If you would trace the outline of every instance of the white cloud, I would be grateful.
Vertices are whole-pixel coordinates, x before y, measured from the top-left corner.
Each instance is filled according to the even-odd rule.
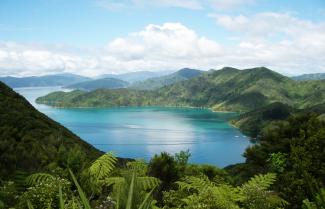
[[[253,16],[213,16],[219,25],[233,32],[238,36],[233,45],[226,45],[199,35],[193,30],[180,23],[167,23],[160,25],[150,24],[140,31],[132,33],[124,37],[119,37],[112,41],[102,48],[92,49],[75,49],[63,46],[45,46],[32,44],[0,43],[0,75],[36,75],[60,72],[68,72],[92,76],[105,73],[114,73],[144,70],[174,70],[184,67],[190,67],[202,69],[219,68],[225,66],[244,68],[260,66],[265,66],[286,74],[293,74],[317,72],[325,72],[325,28],[324,23],[317,23],[301,20],[288,14],[264,13]]]

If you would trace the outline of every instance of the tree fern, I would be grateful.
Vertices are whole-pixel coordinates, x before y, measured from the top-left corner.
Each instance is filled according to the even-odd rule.
[[[192,189],[196,190],[197,191],[202,191],[214,186],[214,184],[205,176],[198,177],[192,176],[187,176],[182,179],[182,181],[177,181],[176,183],[178,186],[180,190],[185,190],[189,191]]]
[[[36,173],[31,175],[26,178],[26,184],[30,186],[34,186],[35,185],[43,182],[47,182],[55,179],[55,177],[53,175],[45,173]]]
[[[267,190],[276,180],[276,174],[272,173],[268,173],[268,174],[261,175],[263,174],[256,175],[252,178],[246,183],[242,185],[242,188],[254,188],[258,187],[261,190]]]
[[[90,166],[88,170],[91,177],[95,177],[97,179],[103,179],[109,175],[111,171],[115,168],[115,165],[117,161],[116,157],[111,153],[106,153],[93,162],[91,166]]]
[[[146,176],[147,177],[138,177],[136,178],[137,184],[140,190],[150,190],[156,188],[161,182],[160,180],[154,177],[150,177]]]

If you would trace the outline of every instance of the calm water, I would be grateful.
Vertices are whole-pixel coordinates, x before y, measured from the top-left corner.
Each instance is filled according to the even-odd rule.
[[[217,165],[222,167],[234,163],[243,162],[242,154],[247,146],[250,144],[249,140],[236,129],[230,126],[227,121],[236,115],[232,113],[214,113],[208,110],[185,108],[164,108],[160,107],[130,108],[109,108],[63,109],[53,108],[43,105],[37,105],[34,101],[38,97],[60,89],[59,87],[38,87],[36,88],[20,88],[15,90],[24,96],[39,110],[58,122],[64,125],[82,138],[102,151],[114,151],[118,156],[134,158],[143,158],[147,160],[155,154],[164,151],[171,153],[189,149],[192,155],[191,162],[212,164]]]

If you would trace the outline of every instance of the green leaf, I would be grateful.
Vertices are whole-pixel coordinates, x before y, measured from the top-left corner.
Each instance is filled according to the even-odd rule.
[[[62,187],[63,186],[59,185],[59,197],[60,209],[64,209],[64,203],[62,191]]]
[[[75,185],[76,185],[79,195],[85,209],[91,209],[88,199],[87,199],[85,194],[79,184],[76,178],[71,170],[69,168],[69,172]]]
[[[133,194],[134,190],[135,178],[135,173],[133,173],[132,176],[130,187],[129,189],[127,202],[126,209],[130,209],[132,208]]]

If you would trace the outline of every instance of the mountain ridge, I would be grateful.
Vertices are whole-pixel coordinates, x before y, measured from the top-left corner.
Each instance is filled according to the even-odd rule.
[[[115,78],[101,78],[103,79],[98,79],[87,81],[77,83],[65,86],[64,88],[82,90],[89,91],[99,89],[107,89],[126,88],[129,84],[129,83],[125,81]]]
[[[136,82],[129,86],[129,88],[141,90],[153,90],[166,86],[173,84],[180,81],[187,80],[194,78],[202,74],[204,72],[199,70],[187,68],[183,68],[171,74],[170,74],[163,76],[151,78],[141,81]]]
[[[151,91],[135,90],[131,89],[123,90],[107,90],[95,91],[78,95],[71,93],[60,93],[60,97],[56,92],[37,99],[37,102],[54,106],[73,107],[100,107],[123,106],[150,106],[154,105],[169,106],[184,106],[212,108],[217,111],[228,111],[245,112],[253,110],[275,102],[280,102],[296,108],[304,108],[318,104],[325,100],[325,81],[295,81],[289,78],[264,67],[241,70],[233,68],[224,68],[220,70],[214,70],[208,71],[190,80],[185,80]],[[64,94],[64,99],[61,98]]]
[[[40,76],[18,77],[8,76],[4,77],[0,77],[0,81],[1,81],[6,84],[12,88],[27,87],[35,87],[56,86],[62,86],[69,85],[75,83],[92,80],[90,78],[78,75],[67,73],[63,73],[65,74],[59,74]]]

